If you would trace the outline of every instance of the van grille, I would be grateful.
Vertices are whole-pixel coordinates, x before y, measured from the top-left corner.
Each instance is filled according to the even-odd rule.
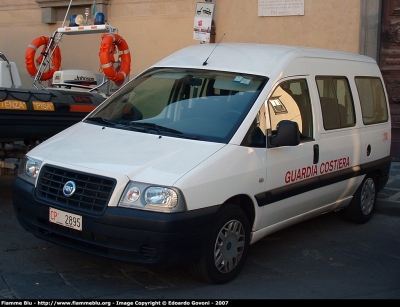
[[[115,179],[79,172],[49,165],[45,165],[40,172],[36,192],[36,197],[41,200],[47,203],[51,203],[57,208],[64,208],[73,212],[99,216],[103,213],[106,208],[116,184]],[[73,181],[76,186],[76,191],[72,196],[66,197],[63,193],[63,187],[67,181]]]

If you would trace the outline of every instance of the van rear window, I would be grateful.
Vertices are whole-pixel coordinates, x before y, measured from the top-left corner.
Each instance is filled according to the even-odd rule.
[[[355,80],[360,101],[363,119],[363,123],[367,125],[385,122],[389,121],[388,120],[388,111],[383,86],[380,78],[372,77],[355,77]]]

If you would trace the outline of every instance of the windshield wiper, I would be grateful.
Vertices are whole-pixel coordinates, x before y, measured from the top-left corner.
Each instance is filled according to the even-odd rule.
[[[188,139],[195,140],[204,140],[204,139],[197,135],[185,134],[184,132],[183,134],[178,135],[174,135],[177,136],[175,137]]]
[[[116,125],[116,123],[106,119],[102,117],[90,117],[85,120],[86,121],[90,121],[104,123],[114,126]]]
[[[162,134],[163,133],[167,135],[171,135],[176,137],[189,139],[198,140],[203,140],[202,138],[196,135],[193,135],[187,134],[178,130],[177,130],[163,126],[158,125],[154,123],[142,122],[132,122],[129,124],[135,127],[147,127],[150,129],[156,130],[158,134]]]
[[[102,117],[90,117],[92,118],[88,118],[84,121],[90,121],[102,123],[105,123],[111,126],[119,128],[133,130],[138,131],[142,131],[149,132],[149,129],[148,129],[144,127],[137,127],[114,122],[106,119]]]
[[[123,124],[114,122],[106,119],[102,117],[92,117],[85,120],[86,121],[91,121],[95,122],[104,123],[114,126],[114,127],[129,130],[134,130],[136,131],[150,133],[151,130],[155,131],[159,134],[163,133],[168,135],[172,135],[177,137],[182,138],[197,140],[202,140],[202,138],[196,135],[192,135],[181,132],[181,131],[162,126],[158,125],[154,123],[142,122],[131,122],[128,124]]]
[[[177,130],[158,125],[154,123],[142,122],[131,122],[130,125],[134,127],[146,127],[157,131],[157,133],[165,132],[175,134],[183,134],[182,132]]]

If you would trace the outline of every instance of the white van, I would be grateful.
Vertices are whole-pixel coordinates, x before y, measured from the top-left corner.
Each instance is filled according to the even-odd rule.
[[[291,225],[330,211],[342,210],[345,218],[356,223],[366,223],[376,207],[376,195],[386,184],[390,167],[391,126],[386,92],[380,71],[375,61],[367,56],[289,46],[226,43],[194,45],[172,54],[139,75],[110,97],[82,121],[54,136],[33,149],[28,153],[12,186],[15,211],[22,226],[39,238],[81,251],[143,265],[164,266],[188,265],[197,278],[212,283],[225,283],[235,278],[244,264],[250,245],[270,234]]]

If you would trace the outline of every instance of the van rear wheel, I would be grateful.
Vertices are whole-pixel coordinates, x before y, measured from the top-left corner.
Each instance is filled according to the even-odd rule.
[[[344,208],[342,212],[345,219],[351,222],[362,224],[368,222],[372,216],[373,212],[375,211],[377,194],[376,187],[376,177],[372,174],[368,174],[364,179],[359,187],[355,193],[351,202],[348,206]]]
[[[230,205],[222,209],[222,210],[212,230],[209,238],[206,244],[205,249],[199,261],[190,268],[192,273],[196,279],[214,284],[220,284],[228,282],[232,280],[238,275],[244,264],[248,252],[250,236],[250,227],[247,217],[241,209],[237,206]]]

